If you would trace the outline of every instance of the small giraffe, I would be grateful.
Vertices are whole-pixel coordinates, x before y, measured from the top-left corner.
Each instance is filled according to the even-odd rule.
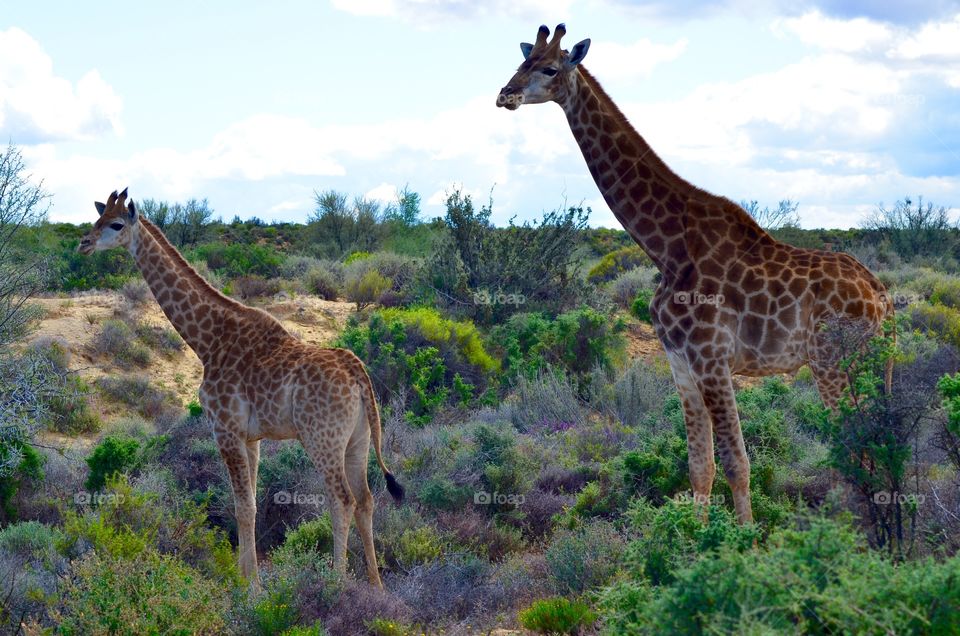
[[[837,365],[839,352],[827,328],[835,321],[858,324],[865,333],[875,334],[894,309],[882,283],[854,258],[846,254],[796,248],[772,239],[742,208],[728,199],[700,190],[674,173],[652,150],[582,64],[591,40],[579,41],[570,52],[560,49],[566,26],[560,24],[549,41],[549,28],[540,26],[535,44],[521,43],[524,61],[498,96],[497,105],[514,111],[523,104],[557,102],[562,108],[595,182],[618,220],[658,267],[663,276],[651,303],[651,320],[666,352],[684,409],[691,483],[697,502],[708,503],[715,475],[714,434],[740,523],[752,521],[749,459],[744,446],[731,374],[759,376],[790,372],[809,364],[825,406],[835,408],[847,382]],[[891,369],[888,365],[887,384],[889,389]]]
[[[121,246],[130,252],[165,315],[203,363],[204,374],[199,401],[212,422],[215,440],[228,470],[235,499],[240,571],[255,587],[258,583],[255,532],[257,474],[261,439],[299,439],[323,477],[328,497],[333,530],[335,570],[345,572],[347,540],[351,517],[355,518],[362,539],[368,578],[372,585],[381,586],[375,551],[372,526],[374,501],[367,482],[367,462],[371,438],[379,467],[384,473],[390,494],[400,502],[404,491],[386,467],[381,456],[381,422],[370,379],[360,359],[348,350],[323,348],[298,341],[267,313],[232,300],[213,288],[194,270],[157,227],[141,216],[125,190],[118,195],[114,190],[106,204],[95,202],[100,217],[81,241],[77,251],[84,254]]]

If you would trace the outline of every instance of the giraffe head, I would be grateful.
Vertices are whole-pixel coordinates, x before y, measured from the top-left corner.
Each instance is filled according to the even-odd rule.
[[[78,251],[83,254],[87,254],[120,246],[127,248],[136,234],[139,230],[138,213],[132,200],[127,203],[127,188],[119,194],[115,191],[111,193],[106,204],[99,202],[94,203],[100,217],[90,231],[82,239],[78,247]]]
[[[521,49],[525,59],[509,82],[501,90],[497,100],[497,106],[515,110],[522,104],[532,104],[553,101],[560,102],[568,94],[575,79],[575,71],[577,66],[585,57],[590,45],[590,39],[586,39],[576,44],[570,52],[560,48],[560,41],[565,33],[565,25],[561,24],[556,27],[552,38],[548,42],[549,30],[545,25],[540,26],[535,43],[521,43]]]

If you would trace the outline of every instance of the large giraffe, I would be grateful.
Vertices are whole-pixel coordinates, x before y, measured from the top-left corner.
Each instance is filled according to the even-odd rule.
[[[209,285],[185,260],[157,227],[141,216],[126,191],[111,194],[106,204],[96,202],[99,218],[77,247],[84,254],[120,246],[129,250],[158,303],[171,323],[204,364],[204,375],[199,400],[213,424],[214,438],[230,475],[235,501],[241,574],[257,585],[255,530],[257,473],[260,439],[299,439],[325,480],[333,529],[335,569],[345,571],[347,538],[351,517],[355,518],[363,543],[369,583],[381,587],[373,538],[373,499],[367,483],[368,450],[372,439],[377,461],[386,478],[388,490],[399,501],[404,491],[384,465],[381,454],[381,423],[371,383],[362,362],[349,350],[323,348],[301,342],[288,333],[278,321],[264,311],[235,302]]]
[[[824,328],[835,321],[858,324],[868,333],[876,333],[894,308],[882,283],[850,255],[797,248],[775,241],[736,203],[699,189],[675,174],[651,149],[581,63],[590,47],[589,38],[576,44],[569,53],[559,46],[566,29],[560,24],[549,41],[549,28],[540,26],[535,44],[521,43],[524,61],[498,96],[497,105],[513,111],[523,104],[557,102],[562,108],[591,173],[612,212],[663,274],[650,306],[655,330],[665,349],[683,406],[688,444],[690,479],[696,501],[708,502],[715,475],[714,434],[740,522],[752,521],[749,487],[749,461],[742,437],[731,374],[760,376],[793,371],[808,363],[825,405],[834,408],[847,381],[838,368],[836,339]]]

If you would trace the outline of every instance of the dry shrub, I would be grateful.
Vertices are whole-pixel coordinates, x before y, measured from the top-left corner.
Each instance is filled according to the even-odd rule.
[[[257,276],[242,276],[234,279],[231,283],[232,290],[234,295],[242,299],[247,299],[269,297],[274,296],[281,291],[281,285],[279,279],[267,279]]]
[[[121,289],[121,294],[127,303],[133,307],[139,307],[153,300],[152,292],[146,282],[140,278],[134,278],[125,282]]]
[[[389,591],[370,586],[366,581],[357,581],[347,580],[337,602],[331,608],[324,620],[324,624],[331,636],[355,636],[368,633],[367,623],[378,617],[400,623],[409,623],[414,613],[401,597]]]

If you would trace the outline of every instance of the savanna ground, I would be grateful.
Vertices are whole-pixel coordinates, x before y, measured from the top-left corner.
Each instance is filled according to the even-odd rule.
[[[406,191],[390,207],[325,191],[317,195],[317,214],[305,225],[215,220],[206,202],[137,201],[215,288],[274,314],[305,341],[351,348],[367,363],[384,413],[384,455],[409,494],[402,506],[392,503],[374,463],[368,475],[377,498],[375,533],[386,589],[374,590],[364,582],[360,541],[352,530],[347,577],[333,573],[330,562],[331,534],[319,478],[299,444],[264,442],[257,495],[262,591],[253,594],[235,569],[235,527],[229,483],[196,395],[202,367],[165,320],[128,256],[118,251],[83,257],[73,252],[85,228],[45,222],[40,198],[22,197],[0,207],[2,281],[0,336],[0,628],[5,634],[356,634],[960,633],[960,379],[953,376],[960,367],[960,234],[940,207],[905,200],[854,231],[800,230],[790,202],[772,210],[745,206],[781,239],[802,246],[850,251],[881,276],[899,303],[898,342],[877,340],[844,363],[861,396],[832,416],[822,409],[809,374],[739,382],[738,402],[751,461],[755,526],[736,526],[722,473],[706,516],[690,500],[682,410],[645,309],[658,278],[644,255],[622,231],[587,228],[588,210],[560,210],[526,226],[492,227],[485,207],[454,191],[443,218],[422,220],[416,194]],[[10,147],[0,163],[20,193],[42,195],[16,166],[17,151]],[[892,397],[876,390],[888,356],[897,361]]]

